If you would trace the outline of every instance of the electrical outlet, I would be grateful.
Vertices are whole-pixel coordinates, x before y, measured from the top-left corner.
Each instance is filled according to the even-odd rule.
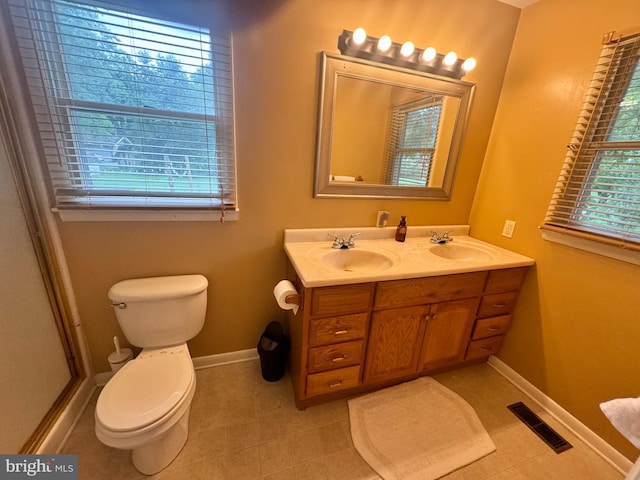
[[[508,238],[512,238],[516,224],[516,222],[512,220],[506,220],[503,228],[502,235],[503,236]]]
[[[387,226],[388,220],[390,215],[390,211],[378,211],[377,214],[376,226],[381,228]]]

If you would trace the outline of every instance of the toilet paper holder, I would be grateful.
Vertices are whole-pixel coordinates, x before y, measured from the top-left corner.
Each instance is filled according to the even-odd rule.
[[[293,294],[285,297],[285,301],[287,304],[296,305],[300,305],[301,295],[299,294]]]
[[[273,293],[279,307],[284,310],[292,310],[294,315],[296,315],[302,301],[302,296],[291,281],[287,280],[280,280],[274,288]]]

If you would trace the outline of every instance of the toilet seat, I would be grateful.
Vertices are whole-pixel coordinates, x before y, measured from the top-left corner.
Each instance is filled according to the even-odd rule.
[[[106,385],[100,395],[96,407],[96,419],[107,430],[123,433],[142,429],[157,422],[178,407],[189,391],[195,377],[193,366],[186,343],[178,346],[143,350],[136,359],[126,364]]]

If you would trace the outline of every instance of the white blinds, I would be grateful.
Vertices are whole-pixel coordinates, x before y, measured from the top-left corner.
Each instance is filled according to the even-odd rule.
[[[585,99],[545,221],[543,228],[559,230],[634,249],[640,249],[640,68],[638,60],[640,56],[640,35],[635,35],[604,46]]]
[[[436,144],[442,106],[442,99],[438,97],[422,100],[398,107],[394,107],[391,120],[390,133],[387,143],[387,152],[385,166],[385,182],[391,185],[414,186],[425,187],[428,183]]]
[[[113,207],[156,208],[236,208],[236,195],[230,38],[226,35],[216,35],[203,28],[171,22],[100,1],[28,0],[9,0],[10,11],[57,204],[60,209]]]

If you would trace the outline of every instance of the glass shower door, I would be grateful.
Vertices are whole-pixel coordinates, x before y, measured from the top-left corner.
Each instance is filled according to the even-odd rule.
[[[21,204],[19,192],[10,168],[7,150],[0,135],[0,202],[2,214],[0,218],[0,383],[2,387],[0,398],[0,453],[20,453],[37,433],[41,424],[75,377],[69,362],[57,320],[55,306],[51,302],[37,253],[37,248],[32,241],[29,225]]]

